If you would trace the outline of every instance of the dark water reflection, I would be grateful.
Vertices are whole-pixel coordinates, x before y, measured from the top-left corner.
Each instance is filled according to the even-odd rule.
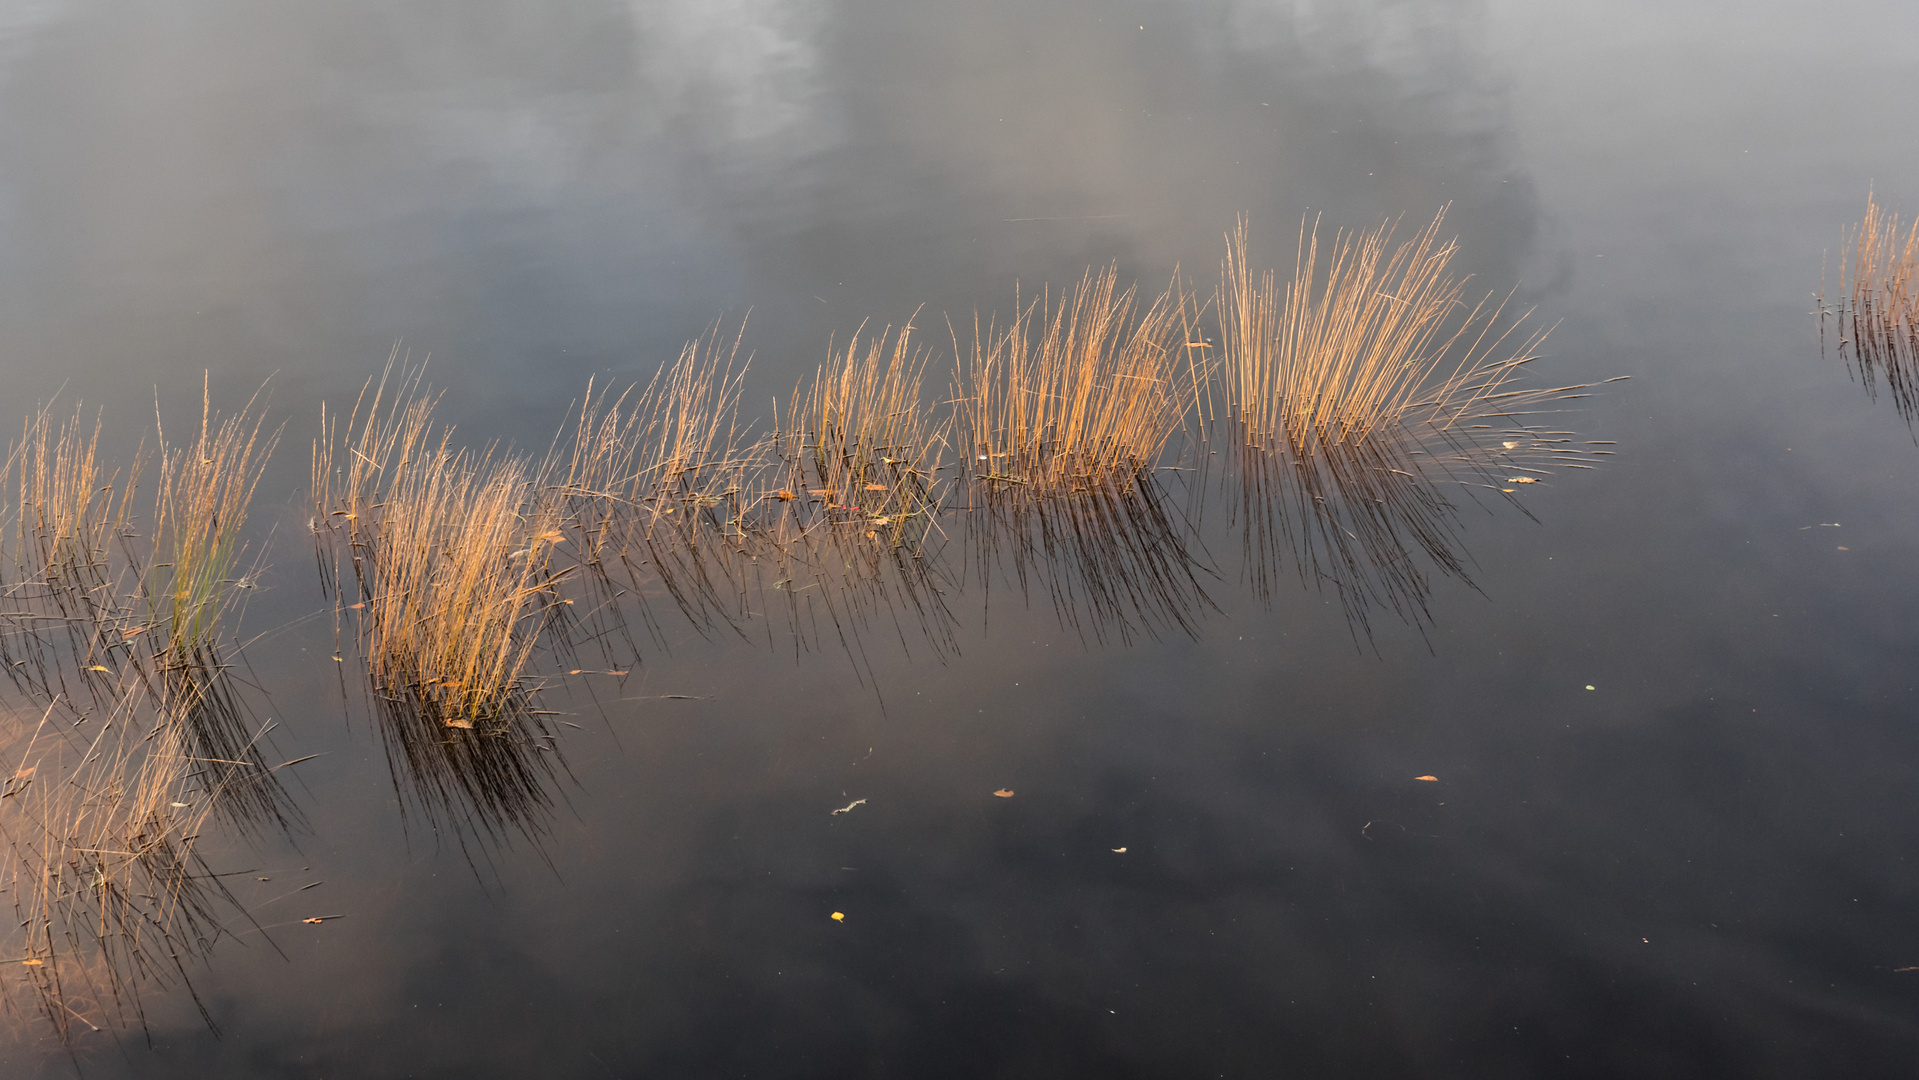
[[[1496,4],[807,4],[334,5],[302,11],[210,2],[168,12],[83,3],[18,5],[0,19],[0,347],[21,413],[62,386],[107,409],[122,457],[151,409],[187,409],[203,368],[240,403],[269,371],[288,434],[253,514],[273,552],[246,614],[247,661],[287,758],[317,752],[288,785],[310,828],[220,853],[234,890],[287,959],[249,929],[221,941],[194,983],[225,1035],[216,1041],[182,995],[144,1001],[154,1046],[80,1036],[86,1075],[1458,1075],[1904,1076],[1916,1045],[1915,845],[1910,436],[1819,353],[1809,294],[1868,183],[1892,206],[1919,165],[1897,130],[1912,12],[1863,0],[1816,22],[1786,5],[1582,9]],[[345,401],[400,338],[426,353],[464,438],[544,448],[591,372],[642,380],[721,314],[750,314],[745,412],[759,415],[863,320],[989,309],[1018,283],[1062,282],[1116,257],[1127,276],[1207,275],[1238,212],[1279,237],[1308,211],[1349,226],[1445,204],[1480,285],[1522,287],[1559,326],[1539,363],[1557,385],[1634,374],[1564,426],[1622,444],[1607,466],[1518,494],[1537,521],[1465,507],[1452,521],[1471,587],[1436,574],[1414,624],[1380,617],[1362,649],[1335,594],[1278,580],[1267,605],[1236,576],[1237,536],[1211,533],[1122,557],[1199,564],[1174,597],[1106,599],[1082,578],[1018,586],[1019,543],[994,558],[990,613],[952,604],[943,648],[902,650],[886,627],[853,660],[837,642],[749,639],[664,618],[629,675],[555,676],[544,694],[572,775],[541,842],[489,845],[476,870],[454,835],[400,819],[376,728],[350,706],[306,550],[305,445],[320,400]],[[10,1075],[70,1075],[73,1063],[23,1024],[5,1054]],[[1141,633],[1097,612],[1118,603]]]

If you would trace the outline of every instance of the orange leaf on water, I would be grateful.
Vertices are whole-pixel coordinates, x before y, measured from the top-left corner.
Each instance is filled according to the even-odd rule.
[[[26,966],[44,966],[44,961],[36,958],[29,958],[22,961],[22,964]]]
[[[1417,781],[1438,782],[1438,777],[1431,775],[1422,775],[1414,778]]]
[[[993,792],[996,797],[1007,798],[1014,797],[1015,793],[1012,789],[999,789]]]

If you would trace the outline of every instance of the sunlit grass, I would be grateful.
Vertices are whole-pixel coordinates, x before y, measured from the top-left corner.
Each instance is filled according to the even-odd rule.
[[[150,624],[165,637],[167,651],[181,659],[213,640],[222,616],[241,593],[243,538],[249,505],[279,433],[266,430],[255,400],[233,416],[219,418],[212,412],[210,379],[204,388],[199,432],[192,443],[174,447],[161,433],[158,480],[153,522],[153,560],[142,582],[151,609]]]
[[[336,569],[330,571],[339,606],[352,613],[397,774],[402,766],[432,811],[477,812],[481,828],[531,824],[530,813],[548,800],[544,779],[552,768],[533,759],[544,728],[534,707],[535,689],[527,669],[550,611],[560,602],[553,548],[564,539],[557,497],[547,482],[547,463],[509,454],[455,448],[451,429],[434,424],[433,399],[420,393],[417,373],[402,372],[363,394],[343,433],[327,419],[314,456],[317,525],[351,567],[351,582]]]
[[[1862,223],[1843,234],[1836,309],[1830,306],[1822,285],[1820,307],[1822,314],[1837,317],[1840,351],[1852,364],[1869,394],[1876,397],[1879,379],[1883,378],[1898,412],[1910,423],[1919,418],[1919,219],[1906,226],[1897,213],[1888,213],[1869,192]]]
[[[1455,497],[1481,492],[1506,499],[1562,468],[1590,468],[1608,452],[1538,423],[1554,403],[1585,397],[1586,384],[1529,389],[1521,378],[1551,329],[1526,330],[1527,313],[1511,317],[1493,294],[1471,300],[1465,279],[1452,272],[1458,244],[1442,236],[1444,210],[1409,240],[1395,244],[1391,221],[1360,233],[1337,232],[1323,254],[1316,228],[1301,228],[1293,275],[1282,289],[1273,271],[1253,271],[1244,222],[1229,238],[1218,303],[1226,416],[1235,444],[1238,511],[1246,541],[1248,574],[1257,594],[1270,599],[1274,576],[1287,556],[1306,582],[1335,589],[1355,628],[1365,629],[1368,609],[1381,605],[1416,623],[1426,619],[1432,571],[1472,581],[1457,531]]]
[[[1018,308],[1008,325],[975,323],[969,348],[954,347],[960,355],[958,427],[968,470],[987,493],[1019,488],[1034,496],[1070,493],[1095,482],[1152,468],[1199,399],[1201,372],[1186,346],[1187,303],[1177,284],[1142,305],[1132,287],[1120,291],[1115,267],[1088,274],[1054,298],[1049,293]]]
[[[803,507],[816,505],[834,527],[894,548],[909,546],[923,536],[937,507],[949,419],[940,417],[922,398],[922,382],[930,353],[913,345],[911,325],[894,334],[886,330],[862,343],[858,333],[820,369],[806,390],[796,389],[777,444],[788,485],[772,493],[774,501]]]
[[[689,344],[646,385],[615,394],[590,388],[563,442],[565,467],[553,475],[578,537],[580,561],[594,579],[609,586],[616,578],[641,594],[663,589],[675,607],[703,631],[736,622],[745,603],[738,558],[749,537],[750,516],[773,460],[765,440],[746,437],[736,412],[745,368],[738,337],[723,340],[715,329]]]

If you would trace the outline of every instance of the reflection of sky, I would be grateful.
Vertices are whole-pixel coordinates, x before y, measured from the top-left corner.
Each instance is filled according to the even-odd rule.
[[[38,395],[83,372],[143,368],[164,384],[206,365],[246,383],[278,370],[298,394],[338,393],[367,373],[395,338],[557,406],[595,367],[639,371],[721,314],[752,311],[766,385],[776,389],[864,317],[896,322],[922,303],[959,314],[1007,303],[1014,281],[1060,279],[1113,256],[1155,279],[1182,262],[1203,284],[1214,273],[1220,232],[1250,211],[1278,253],[1308,208],[1351,224],[1456,200],[1455,225],[1482,234],[1474,255],[1509,280],[1531,226],[1524,187],[1504,163],[1500,100],[1472,41],[1477,18],[1447,6],[1415,15],[1405,6],[1136,5],[1093,11],[1007,3],[905,11],[892,4],[739,2],[582,5],[534,14],[498,4],[432,11],[350,3],[300,10],[212,4],[176,14],[95,6],[16,31],[0,125],[10,149],[0,180],[11,215],[4,258],[6,342]],[[523,422],[473,397],[485,422],[536,438]]]

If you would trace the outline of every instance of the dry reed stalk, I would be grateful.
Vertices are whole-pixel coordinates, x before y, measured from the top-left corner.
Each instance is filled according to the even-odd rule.
[[[1898,214],[1884,212],[1870,191],[1863,223],[1843,233],[1842,248],[1850,257],[1840,263],[1839,310],[1828,309],[1822,283],[1820,313],[1837,315],[1840,326],[1839,347],[1871,397],[1877,397],[1878,379],[1884,379],[1898,413],[1911,425],[1919,418],[1919,219],[1901,233],[1902,222]]]
[[[1069,493],[1109,477],[1130,475],[1152,468],[1199,398],[1203,376],[1183,343],[1189,305],[1177,282],[1139,311],[1134,288],[1118,291],[1116,267],[1088,274],[1054,304],[1045,296],[1021,308],[1005,328],[976,326],[961,376],[959,424],[966,450],[966,466],[985,493],[1018,490],[1029,497]]]
[[[552,551],[565,537],[545,462],[453,448],[450,429],[435,429],[432,399],[420,395],[418,372],[403,371],[389,398],[388,373],[355,407],[343,439],[327,420],[314,457],[320,529],[338,539],[352,567],[357,602],[349,605],[336,567],[331,573],[339,606],[355,613],[397,785],[414,792],[431,813],[458,813],[489,833],[507,825],[535,832],[553,769],[528,667],[545,622],[561,599]]]

